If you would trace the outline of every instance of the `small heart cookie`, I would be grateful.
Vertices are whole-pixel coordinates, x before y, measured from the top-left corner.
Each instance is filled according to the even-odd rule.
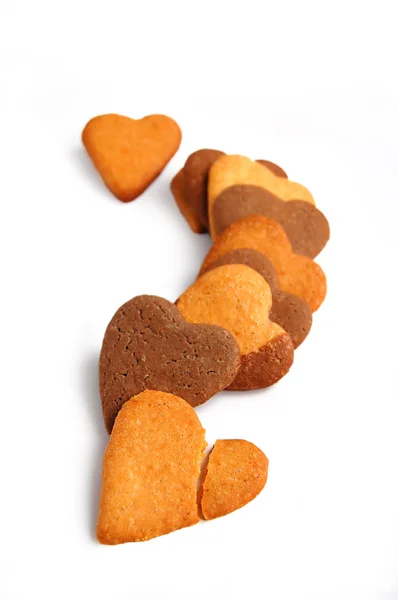
[[[272,385],[281,379],[289,370],[293,362],[294,349],[291,337],[279,325],[269,320],[272,298],[270,286],[260,274],[251,268],[240,264],[230,264],[219,267],[204,274],[180,296],[176,303],[186,320],[192,323],[208,323],[221,326],[232,333],[238,341],[241,355],[241,362],[237,376],[228,389],[239,390],[257,389]]]
[[[266,483],[268,475],[268,459],[260,449],[252,443],[244,440],[217,440],[209,458],[206,474],[202,485],[201,508],[203,517],[208,520],[220,517],[239,509],[255,498],[262,490]]]
[[[278,277],[274,267],[269,259],[258,251],[245,248],[240,248],[226,253],[210,264],[208,268],[203,273],[223,265],[232,264],[242,264],[252,268],[262,275],[270,287],[272,294],[272,307],[270,313],[270,319],[282,327],[291,336],[295,349],[302,343],[307,336],[312,326],[312,312],[308,304],[296,295],[280,291]]]
[[[214,224],[217,236],[234,222],[252,214],[260,214],[275,220],[283,227],[289,239],[294,253],[314,258],[319,254],[329,240],[330,232],[328,221],[322,212],[308,202],[297,200],[286,202],[281,200],[264,188],[252,185],[234,185],[222,192],[215,201],[213,212]]]
[[[97,539],[104,544],[117,544],[147,540],[198,523],[197,486],[203,454],[206,447],[205,433],[195,412],[184,400],[168,393],[153,391],[145,391],[126,402],[118,414],[104,457],[99,512],[97,527]]]
[[[228,188],[234,185],[255,185],[263,188],[276,196],[281,200],[287,201],[296,200],[302,200],[314,204],[316,204],[310,192],[302,185],[291,181],[285,178],[276,176],[270,169],[261,164],[246,157],[238,155],[226,155],[219,158],[212,166],[209,173],[208,186],[208,203],[209,229],[212,239],[216,238],[216,232],[213,213],[216,200],[221,193]]]
[[[205,272],[212,263],[228,252],[243,248],[255,250],[263,254],[270,259],[277,273],[281,290],[302,298],[310,307],[313,313],[319,308],[325,298],[327,285],[325,275],[320,266],[311,259],[301,255],[294,254],[285,230],[276,221],[261,215],[252,215],[233,223],[217,238],[204,260],[200,271],[200,275]]]
[[[239,348],[233,335],[224,329],[213,325],[192,325],[185,320],[176,306],[163,298],[142,295],[132,299],[119,308],[106,329],[101,351],[99,365],[100,392],[105,425],[108,432],[111,432],[115,418],[122,405],[133,396],[147,389],[158,390],[175,394],[194,406],[200,405],[233,382],[239,367]]]
[[[121,201],[128,202],[138,197],[161,172],[177,150],[181,141],[181,130],[174,120],[164,115],[151,115],[138,120],[115,114],[106,114],[91,119],[84,128],[82,135],[82,141],[91,159],[109,190]]]

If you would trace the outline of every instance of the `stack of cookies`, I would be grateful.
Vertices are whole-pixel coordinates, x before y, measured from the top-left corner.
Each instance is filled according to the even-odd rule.
[[[200,518],[211,519],[222,516],[247,504],[262,490],[267,480],[268,460],[259,448],[247,440],[218,440],[205,459],[205,434],[194,409],[223,390],[247,390],[265,388],[277,383],[292,367],[295,349],[307,338],[312,324],[312,314],[321,306],[326,294],[326,278],[320,266],[313,260],[329,240],[329,224],[306,187],[289,180],[283,169],[271,162],[205,149],[193,153],[171,183],[172,195],[194,233],[210,233],[213,243],[199,270],[197,280],[173,303],[161,297],[145,295],[133,298],[118,309],[106,329],[100,356],[99,374],[101,400],[105,426],[111,437],[105,453],[97,535],[100,542],[110,544],[147,540],[197,523]],[[162,115],[153,115],[137,121],[116,115],[104,115],[89,122],[82,135],[85,147],[108,187],[123,203],[135,199],[160,172],[179,146],[181,133],[176,122]]]

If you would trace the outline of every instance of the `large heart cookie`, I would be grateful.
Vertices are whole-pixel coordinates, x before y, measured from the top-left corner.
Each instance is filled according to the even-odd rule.
[[[221,234],[226,228],[234,222],[252,214],[261,214],[277,221],[284,229],[289,239],[294,253],[314,258],[319,254],[326,244],[330,236],[329,224],[323,213],[310,203],[299,200],[284,202],[268,191],[258,186],[248,185],[235,185],[221,192],[215,202],[213,212],[214,223],[217,236]]]
[[[119,308],[110,322],[106,330],[101,351],[99,367],[100,393],[105,424],[107,431],[111,431],[116,416],[122,405],[133,396],[147,389],[158,390],[175,394],[195,406],[202,404],[218,392],[230,385],[236,376],[239,365],[239,349],[234,336],[223,328],[212,325],[194,325],[187,323],[176,306],[161,297],[143,295],[134,298]]]
[[[82,136],[83,143],[89,155],[100,174],[105,184],[118,199],[124,202],[128,202],[140,195],[161,172],[177,150],[181,141],[181,130],[174,120],[164,115],[151,115],[138,120],[115,114],[106,114],[91,119],[84,128]]]
[[[241,355],[241,362],[237,376],[228,389],[245,390],[267,387],[279,381],[289,370],[293,362],[294,349],[291,337],[278,325],[269,319],[272,297],[270,286],[258,272],[247,266],[239,264],[228,264],[214,269],[204,274],[179,297],[176,304],[186,319],[192,323],[210,323],[219,325],[232,333],[237,339]]]
[[[118,415],[104,456],[101,494],[96,538],[103,544],[115,544],[147,540],[194,524],[199,521],[197,502],[197,485],[202,457],[206,446],[205,433],[194,410],[182,399],[167,393],[154,391],[145,391],[124,404]]]
[[[315,204],[314,200],[310,192],[303,186],[297,183],[291,181],[283,177],[277,176],[267,167],[246,157],[238,155],[226,155],[220,157],[210,168],[208,183],[208,202],[209,228],[212,239],[217,237],[213,214],[215,201],[221,193],[228,188],[235,185],[255,185],[264,188],[279,198],[284,201],[301,200]]]
[[[198,502],[200,498],[202,516],[206,519],[220,517],[245,505],[258,495],[266,483],[268,470],[268,459],[256,445],[244,440],[217,440],[210,454],[199,495],[198,488],[202,460],[206,446],[205,432],[195,411],[182,398],[163,392],[148,390],[128,400],[118,413],[103,460],[102,482],[97,525],[97,538],[101,543],[111,545],[148,540],[199,523]]]
[[[201,510],[203,517],[208,520],[223,516],[240,508],[255,498],[265,486],[268,474],[268,459],[260,449],[252,443],[244,440],[230,439],[232,440],[217,440],[209,457],[206,474],[202,485]]]
[[[320,266],[311,259],[301,255],[294,254],[285,230],[276,221],[261,215],[252,215],[233,223],[217,238],[203,262],[200,273],[204,273],[211,264],[230,251],[243,248],[255,250],[263,254],[270,259],[277,273],[281,290],[295,295],[303,299],[311,308],[313,312],[319,308],[326,295],[326,277]]]

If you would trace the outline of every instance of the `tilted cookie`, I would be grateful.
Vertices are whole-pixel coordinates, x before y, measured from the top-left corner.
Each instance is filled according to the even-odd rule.
[[[208,271],[223,265],[232,264],[242,264],[252,268],[262,275],[267,282],[271,289],[272,295],[272,307],[270,313],[270,319],[282,327],[291,336],[295,349],[302,343],[307,336],[311,328],[312,322],[312,312],[308,304],[299,297],[289,293],[283,292],[279,289],[279,283],[277,274],[271,261],[263,254],[255,250],[244,248],[240,248],[226,253],[210,264],[203,274]]]
[[[270,386],[280,380],[289,370],[293,361],[294,350],[291,338],[281,327],[269,319],[272,297],[270,286],[260,274],[245,265],[229,264],[215,269],[204,274],[180,296],[176,303],[184,317],[191,323],[208,323],[218,325],[231,332],[238,341],[241,355],[241,362],[237,376],[228,389],[241,390],[256,389]]]
[[[305,187],[297,183],[291,181],[285,178],[276,176],[270,169],[261,164],[246,157],[238,155],[226,155],[219,158],[212,166],[209,173],[208,188],[208,202],[209,228],[212,239],[215,239],[216,233],[213,211],[217,197],[225,190],[234,185],[255,185],[264,188],[276,196],[281,200],[287,201],[296,200],[301,200],[315,204],[313,197]]]
[[[192,231],[198,234],[207,232],[207,229],[200,222],[185,193],[184,186],[184,171],[182,168],[171,181],[171,190],[176,203],[181,213],[187,222]]]
[[[232,224],[217,238],[204,260],[200,271],[200,275],[205,272],[212,263],[228,252],[242,248],[257,250],[270,259],[277,273],[281,290],[295,295],[303,299],[310,307],[313,312],[319,308],[326,295],[326,277],[320,266],[310,258],[293,253],[289,240],[284,230],[276,221],[261,215],[251,215]]]
[[[326,244],[330,236],[329,224],[323,213],[310,203],[299,200],[284,202],[264,188],[252,185],[234,185],[223,191],[216,199],[213,210],[214,227],[217,236],[235,221],[254,214],[260,214],[276,220],[284,229],[292,246],[292,252],[313,258],[319,254]]]
[[[211,166],[219,157],[224,155],[224,152],[212,149],[201,149],[191,154],[188,158],[183,169],[183,175],[179,172],[172,181],[172,190],[177,204],[192,230],[196,233],[201,233],[208,230],[208,206],[207,197],[208,175]],[[287,177],[283,169],[274,163],[264,160],[256,161],[269,168],[276,176]]]
[[[202,225],[208,229],[208,216],[207,195],[208,175],[211,165],[219,158],[225,154],[220,151],[212,149],[201,149],[191,154],[186,161],[184,168],[184,183],[185,195]]]
[[[106,429],[110,432],[117,414],[123,404],[133,396],[147,389],[169,392],[181,397],[193,406],[200,405],[233,382],[239,368],[239,348],[233,335],[224,329],[211,325],[192,325],[185,320],[176,306],[164,299],[155,296],[143,295],[132,299],[119,308],[106,329],[101,351],[99,365],[99,377],[101,401]]]
[[[205,476],[202,487],[201,506],[202,515],[207,520],[221,517],[242,507],[255,498],[265,486],[268,474],[268,459],[260,449],[252,443],[244,440],[217,440],[210,455]]]
[[[115,114],[106,114],[91,119],[84,128],[82,135],[82,141],[90,157],[107,187],[120,200],[127,203],[140,195],[161,172],[177,150],[181,141],[181,130],[174,120],[164,115],[151,115],[138,120]]]
[[[125,402],[117,417],[109,442],[104,454],[101,492],[97,528],[97,539],[104,544],[117,544],[147,540],[198,523],[197,486],[203,454],[206,446],[205,433],[195,412],[184,400],[168,393],[156,391],[146,391]]]

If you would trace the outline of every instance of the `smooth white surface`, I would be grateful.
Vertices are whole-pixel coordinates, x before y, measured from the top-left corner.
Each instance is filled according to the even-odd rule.
[[[398,134],[395,2],[199,2],[66,2],[2,0],[0,6],[0,163],[2,287],[1,300],[2,331],[1,338],[2,377],[0,598],[4,599],[197,598],[293,599],[398,598],[397,367],[397,247]],[[173,301],[193,279],[210,240],[191,233],[172,201],[168,183],[191,151],[207,146],[273,160],[284,167],[291,178],[307,185],[331,222],[332,240],[318,259],[330,283],[327,300],[315,316],[312,334],[298,351],[291,373],[272,390],[250,393],[223,393],[198,410],[210,444],[217,438],[242,437],[259,444],[270,458],[269,482],[258,499],[232,515],[142,544],[102,547],[94,539],[102,454],[106,443],[97,388],[97,359],[105,326],[120,304],[139,293],[159,294]],[[125,206],[108,193],[81,148],[80,133],[88,118],[108,111],[138,117],[161,111],[177,119],[183,130],[183,145],[161,176],[139,200]]]

